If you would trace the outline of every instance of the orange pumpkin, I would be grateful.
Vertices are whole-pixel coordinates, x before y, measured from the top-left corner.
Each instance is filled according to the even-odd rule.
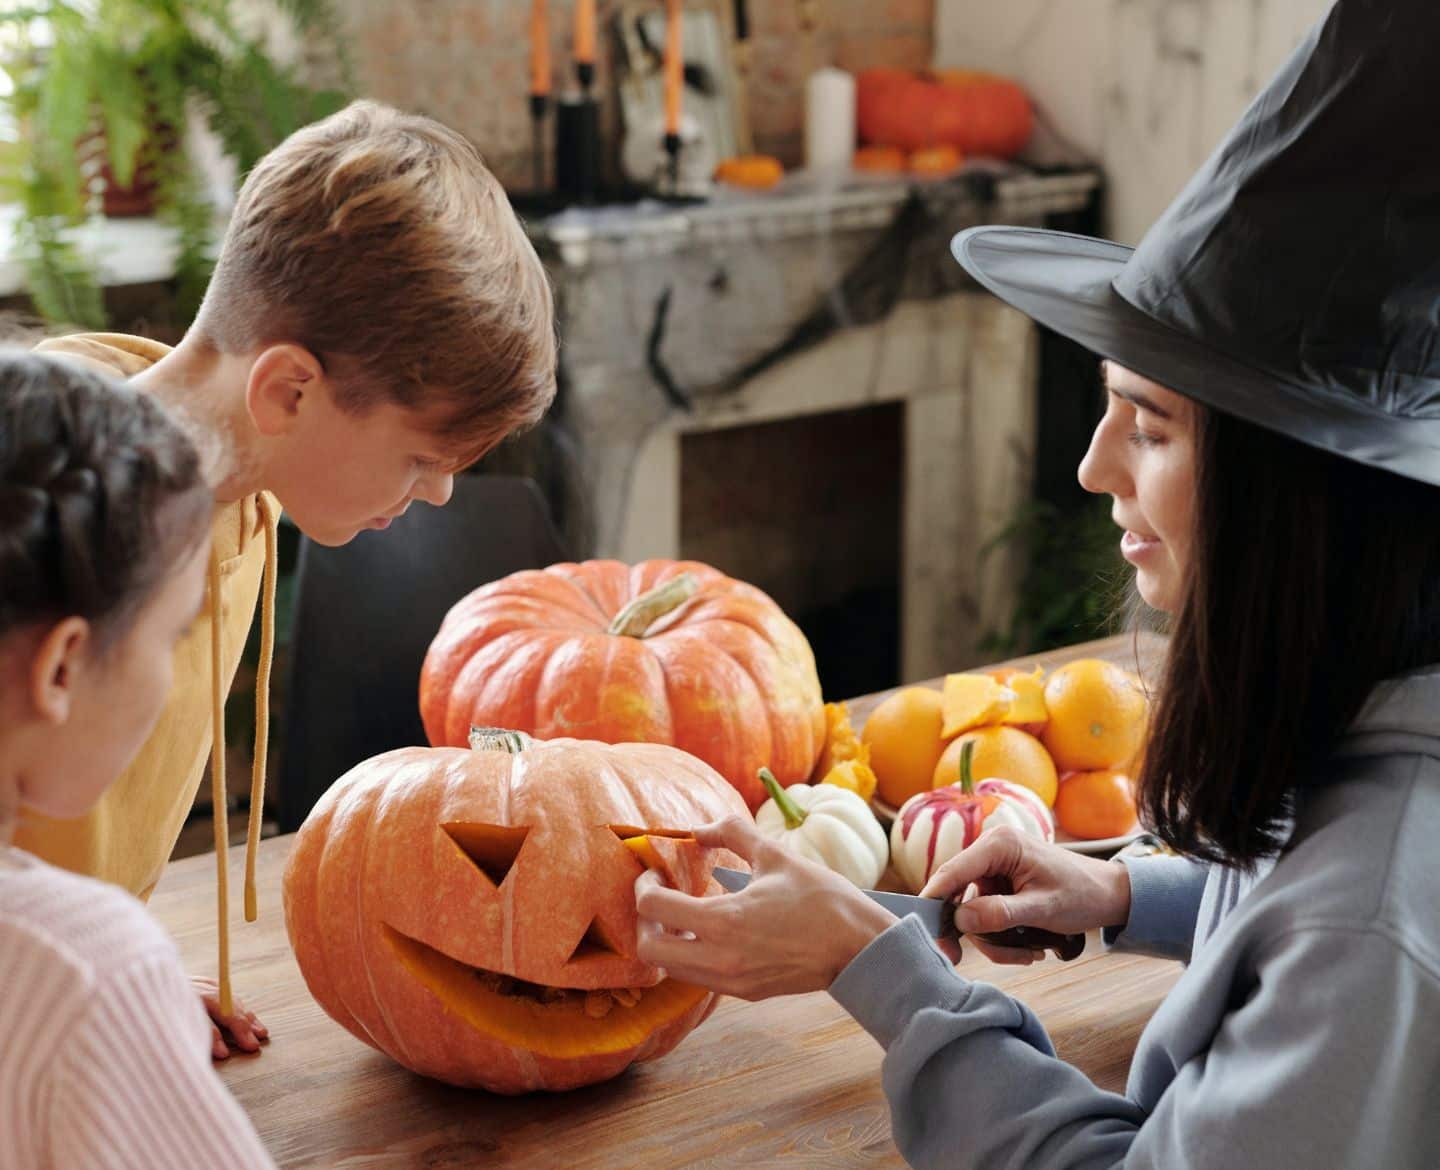
[[[960,152],[954,147],[946,144],[914,151],[909,155],[908,168],[913,175],[933,177],[944,177],[952,174],[962,166],[963,160]]]
[[[947,71],[931,75],[888,69],[862,71],[857,80],[857,127],[862,142],[900,147],[912,151],[938,146],[952,146],[964,154],[1009,158],[1024,148],[1033,128],[1033,111],[1023,88],[1011,80],[991,74],[969,71]]]
[[[905,172],[908,160],[905,152],[897,147],[885,146],[866,146],[858,149],[854,154],[852,165],[854,170],[867,173],[896,174]]]
[[[719,163],[715,172],[716,181],[747,189],[768,189],[777,185],[784,178],[784,167],[777,158],[764,155],[747,155],[729,158]]]
[[[560,737],[673,744],[711,765],[737,788],[753,811],[766,798],[757,771],[767,765],[785,786],[809,778],[825,741],[826,725],[813,652],[799,628],[761,591],[700,563],[653,560],[632,567],[613,561],[557,564],[544,570],[520,572],[477,589],[451,609],[429,650],[422,671],[419,701],[427,735],[433,745],[463,746],[471,725],[513,727],[544,739]]]
[[[503,1093],[567,1089],[613,1077],[633,1062],[663,1056],[708,1015],[716,1000],[707,990],[668,979],[636,957],[634,881],[646,863],[661,869],[667,884],[694,894],[719,892],[710,869],[739,860],[726,851],[701,848],[688,833],[694,825],[744,811],[742,801],[720,776],[698,760],[665,745],[611,745],[564,740],[540,744],[513,733],[478,733],[475,750],[406,748],[361,763],[329,789],[298,833],[282,885],[288,933],[306,984],[322,1008],[357,1037],[422,1075]]]

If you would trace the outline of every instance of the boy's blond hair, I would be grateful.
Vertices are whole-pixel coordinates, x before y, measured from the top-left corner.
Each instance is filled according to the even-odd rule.
[[[224,353],[247,353],[262,345],[287,342],[303,345],[324,364],[343,407],[359,411],[387,402],[422,412],[462,462],[479,455],[510,431],[538,422],[555,395],[556,347],[552,293],[541,263],[499,184],[470,142],[438,122],[361,100],[291,136],[259,162],[244,183],[195,327],[202,338]]]

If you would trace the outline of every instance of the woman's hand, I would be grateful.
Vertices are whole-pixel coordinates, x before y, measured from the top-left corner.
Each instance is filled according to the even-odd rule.
[[[212,1027],[212,1058],[217,1061],[226,1060],[231,1053],[227,1040],[242,1052],[255,1053],[269,1040],[268,1030],[253,1012],[248,1011],[238,998],[233,1000],[233,1014],[228,1016],[221,1013],[218,985],[214,979],[191,975],[192,984],[200,994]]]
[[[1002,825],[982,833],[974,843],[939,868],[920,893],[926,897],[961,898],[972,885],[978,886],[978,894],[955,908],[955,925],[978,950],[996,963],[1027,964],[1041,956],[1034,951],[994,946],[972,936],[1022,926],[1046,929],[1063,934],[1077,934],[1098,927],[1123,925],[1129,918],[1130,894],[1128,870],[1122,865],[1087,857]],[[995,885],[995,878],[1009,883],[1011,893],[989,893],[986,888]],[[953,960],[959,956],[952,944],[947,950]]]
[[[698,898],[664,887],[655,873],[647,870],[635,882],[639,916],[638,957],[664,969],[669,976],[749,1001],[826,989],[845,966],[874,938],[897,920],[845,879],[819,865],[797,857],[761,835],[750,820],[738,816],[694,830],[699,843],[729,849],[752,864],[753,878],[743,891],[723,896]]]

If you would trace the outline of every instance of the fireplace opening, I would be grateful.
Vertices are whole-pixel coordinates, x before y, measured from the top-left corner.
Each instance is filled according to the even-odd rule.
[[[900,644],[903,448],[903,404],[893,403],[684,435],[681,448],[681,556],[705,562],[768,593],[796,622],[812,644],[825,698],[835,701],[895,686],[900,675]]]

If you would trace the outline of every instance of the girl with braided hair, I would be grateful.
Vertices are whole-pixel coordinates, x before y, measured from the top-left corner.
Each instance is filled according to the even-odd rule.
[[[214,499],[195,448],[154,399],[66,361],[34,355],[0,354],[0,1037],[0,1160],[6,1168],[55,1167],[119,1168],[274,1167],[251,1125],[219,1080],[211,1064],[209,1024],[171,941],[134,896],[111,884],[58,869],[12,843],[21,812],[78,817],[95,805],[146,740],[171,688],[175,646],[203,611]]]

